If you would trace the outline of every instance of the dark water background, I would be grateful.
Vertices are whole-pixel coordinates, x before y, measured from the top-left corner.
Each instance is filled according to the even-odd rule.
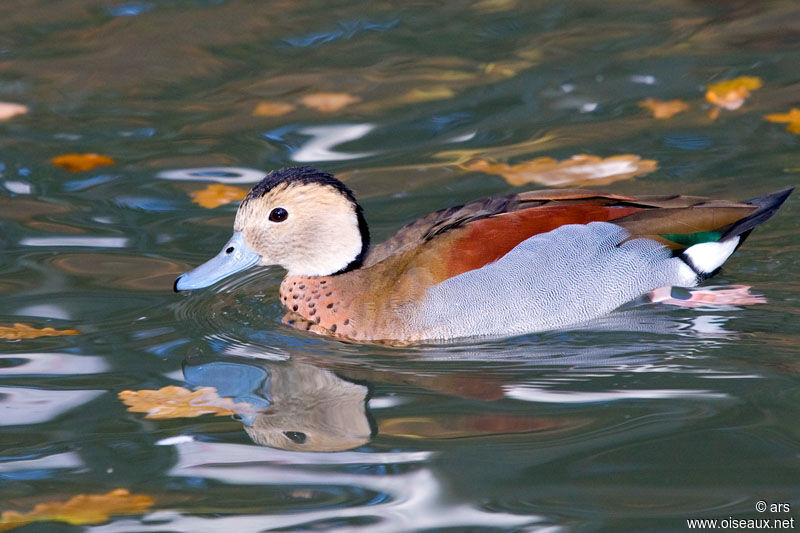
[[[800,518],[800,360],[798,199],[792,197],[777,216],[755,232],[711,285],[750,285],[766,304],[688,309],[639,303],[587,329],[401,349],[350,345],[294,331],[280,324],[278,269],[253,273],[187,296],[171,292],[174,277],[215,254],[229,236],[236,203],[207,210],[190,200],[209,181],[167,179],[177,169],[223,166],[265,170],[304,163],[337,173],[357,192],[377,241],[419,215],[481,196],[519,191],[497,176],[463,170],[458,164],[476,156],[514,163],[540,156],[635,154],[659,162],[657,172],[601,187],[617,194],[694,194],[744,199],[800,183],[800,137],[762,118],[800,105],[800,5],[794,1],[529,2],[506,0],[388,3],[218,0],[110,1],[3,0],[0,4],[0,101],[26,104],[31,112],[0,123],[0,323],[79,330],[79,335],[0,342],[0,511],[29,511],[37,503],[125,488],[157,500],[146,515],[120,516],[92,527],[36,522],[23,531],[98,531],[430,530],[679,531],[689,518]],[[152,420],[126,410],[118,392],[168,386],[215,386],[221,395],[252,404],[270,415]],[[741,108],[710,120],[703,96],[707,84],[746,74],[765,82]],[[114,158],[117,164],[74,174],[51,164],[51,157],[70,152],[97,152]],[[658,122],[637,105],[648,97],[686,100],[691,110]],[[361,100],[333,113],[302,106],[302,97],[319,92],[346,93]],[[253,116],[264,101],[291,104],[295,109],[279,117]],[[304,434],[308,448],[345,447],[348,451],[296,452],[286,434]],[[789,513],[758,513],[758,501],[790,503]]]

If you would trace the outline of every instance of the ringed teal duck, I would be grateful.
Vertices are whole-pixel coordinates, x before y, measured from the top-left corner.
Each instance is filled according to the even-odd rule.
[[[480,200],[438,211],[404,226],[391,239],[372,247],[362,210],[351,191],[332,175],[304,166],[271,172],[247,194],[236,212],[233,235],[216,257],[177,278],[175,291],[202,288],[254,265],[279,265],[288,271],[280,286],[279,298],[288,311],[283,322],[305,329],[357,341],[414,342],[476,336],[505,336],[565,327],[596,318],[652,290],[664,286],[692,287],[716,272],[756,226],[771,217],[793,190],[787,189],[740,203],[689,196],[622,196],[577,189],[539,190]]]

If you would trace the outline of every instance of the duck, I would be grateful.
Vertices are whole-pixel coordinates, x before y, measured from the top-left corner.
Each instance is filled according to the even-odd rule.
[[[251,267],[278,265],[287,271],[279,287],[279,299],[286,311],[283,324],[353,342],[424,343],[474,337],[505,337],[573,327],[600,317],[660,287],[694,287],[717,272],[756,226],[770,218],[792,192],[793,187],[741,202],[682,195],[627,196],[582,189],[533,190],[482,199],[437,211],[404,225],[389,239],[372,247],[364,212],[350,189],[329,173],[310,167],[293,167],[270,172],[242,199],[235,216],[232,236],[215,257],[175,279],[175,292],[201,289]]]

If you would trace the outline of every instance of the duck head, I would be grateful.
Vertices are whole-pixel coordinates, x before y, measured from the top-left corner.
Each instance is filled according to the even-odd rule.
[[[235,218],[233,235],[214,258],[177,278],[174,287],[176,291],[206,287],[235,273],[256,265],[278,265],[286,269],[289,275],[325,276],[352,270],[360,266],[369,244],[369,234],[362,210],[349,189],[331,175],[309,167],[283,169],[272,172],[252,188],[240,205]]]

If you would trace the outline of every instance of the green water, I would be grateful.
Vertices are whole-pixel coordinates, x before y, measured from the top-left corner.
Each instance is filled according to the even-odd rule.
[[[800,519],[800,359],[798,198],[790,198],[776,217],[757,229],[709,286],[748,285],[765,303],[691,308],[637,302],[587,328],[501,339],[398,348],[346,344],[286,328],[276,296],[282,272],[262,269],[192,294],[172,293],[173,278],[214,255],[229,237],[236,202],[210,209],[195,204],[190,194],[220,178],[177,170],[210,167],[278,168],[303,163],[338,173],[361,199],[376,242],[419,215],[478,197],[520,191],[496,175],[468,171],[457,164],[481,157],[514,164],[539,156],[635,154],[659,162],[653,173],[596,187],[617,194],[695,194],[742,200],[800,183],[800,137],[762,117],[800,106],[800,5],[788,2],[554,2],[474,1],[391,3],[186,0],[128,2],[4,0],[0,5],[0,101],[25,104],[30,112],[0,123],[0,324],[78,330],[78,335],[0,341],[0,511],[28,512],[37,504],[122,488],[154,498],[148,511],[81,526],[55,522],[32,523],[19,531],[230,531],[299,530],[386,531],[420,530],[683,531],[691,518]],[[249,414],[157,420],[127,410],[118,393],[169,386],[215,387],[220,395],[254,407]],[[764,80],[740,109],[711,118],[703,96],[708,84],[741,75]],[[116,164],[73,174],[49,162],[56,155],[88,152],[111,156]],[[668,120],[655,120],[637,104],[647,98],[686,100],[690,109]],[[303,97],[322,92],[345,93],[358,100],[335,112],[304,106]],[[292,106],[281,116],[253,116],[262,101]],[[780,512],[758,512],[757,501],[789,504]]]

